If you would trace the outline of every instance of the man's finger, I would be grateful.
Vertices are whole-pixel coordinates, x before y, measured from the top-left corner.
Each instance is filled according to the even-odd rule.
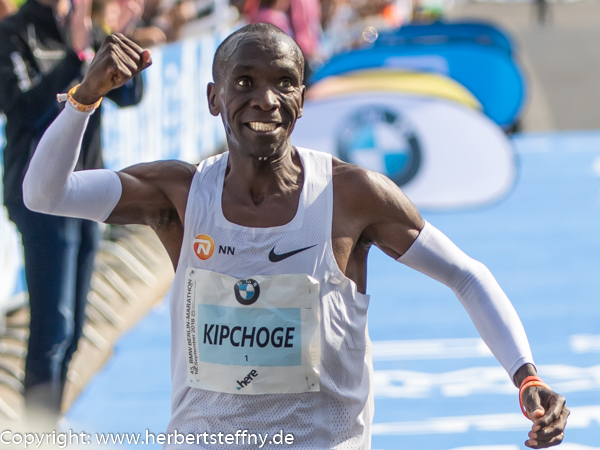
[[[119,65],[118,69],[118,73],[116,75],[116,83],[115,87],[119,87],[119,86],[124,84],[127,80],[133,77],[133,72],[130,70],[124,65]]]
[[[530,448],[537,449],[546,448],[558,445],[563,441],[564,437],[564,433],[561,434],[552,438],[548,440],[540,440],[532,439],[526,442],[525,441],[525,445]]]
[[[122,50],[134,60],[137,64],[135,74],[147,68],[152,64],[150,50],[146,49],[143,49],[125,36],[121,34],[114,34],[115,39],[121,44],[120,46]]]
[[[117,45],[116,48],[113,49],[115,54],[119,59],[121,61],[133,70],[137,70],[139,63],[140,58],[138,55],[135,59],[131,57],[125,52],[123,48]]]
[[[145,50],[137,44],[135,42],[128,38],[124,35],[120,33],[115,33],[114,35],[119,38],[119,40],[129,47],[137,53],[140,54]]]
[[[557,419],[562,411],[565,403],[565,398],[558,394],[551,392],[550,399],[549,397],[548,405],[546,405],[546,412],[543,417],[535,421],[535,425],[539,426],[541,430],[546,427]]]
[[[570,413],[569,409],[565,405],[557,420],[553,423],[546,427],[534,432],[536,438],[542,440],[547,440],[559,435],[559,434],[563,433],[566,426],[567,419]]]
[[[119,44],[119,48],[137,64],[138,64],[141,59],[141,52],[137,52],[129,46],[124,43],[121,39],[117,37]]]
[[[137,64],[135,64],[131,59],[124,57],[126,58],[119,57],[116,62],[117,64],[117,70],[121,71],[128,76],[131,77],[134,75],[137,70]]]
[[[534,422],[544,416],[545,411],[542,407],[538,405],[536,409],[533,412],[529,413],[528,411],[528,415],[531,421],[532,420]]]
[[[145,49],[142,54],[142,71],[151,65],[152,65],[151,53],[150,50],[146,49]]]

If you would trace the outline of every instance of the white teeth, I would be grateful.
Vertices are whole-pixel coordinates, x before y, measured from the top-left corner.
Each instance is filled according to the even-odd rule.
[[[253,122],[252,122],[249,122],[249,127],[255,131],[274,131],[278,125],[275,123]]]

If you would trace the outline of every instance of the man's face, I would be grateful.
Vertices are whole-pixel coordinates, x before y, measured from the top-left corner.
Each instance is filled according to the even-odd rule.
[[[211,112],[215,115],[220,114],[224,124],[230,149],[236,149],[249,156],[262,157],[274,155],[286,148],[296,121],[301,116],[305,89],[302,83],[302,71],[292,43],[283,36],[275,34],[244,34],[231,43],[227,50],[221,73],[214,85],[209,85],[208,95]]]

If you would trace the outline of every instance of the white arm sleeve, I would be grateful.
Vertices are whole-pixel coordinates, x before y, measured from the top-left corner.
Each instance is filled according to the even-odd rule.
[[[528,340],[521,322],[513,306],[487,267],[463,253],[451,240],[429,223],[425,222],[425,226],[408,251],[396,260],[444,284],[452,289],[465,308],[484,341],[498,360],[509,374],[514,384],[514,375],[521,366],[527,363],[534,364]]]
[[[80,112],[67,103],[64,109],[46,131],[40,141],[32,158],[23,183],[23,197],[25,205],[31,210],[49,214],[82,218],[101,222],[107,219],[121,197],[122,187],[118,175],[113,171],[101,169],[73,172],[78,159],[84,133],[91,113]]]

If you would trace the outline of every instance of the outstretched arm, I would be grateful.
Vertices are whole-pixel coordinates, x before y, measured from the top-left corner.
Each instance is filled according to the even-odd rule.
[[[518,387],[526,377],[537,374],[526,335],[518,315],[507,297],[485,265],[469,257],[441,232],[421,218],[413,204],[405,197],[398,187],[382,176],[370,176],[371,192],[375,193],[370,202],[372,222],[363,232],[364,236],[396,260],[433,278],[451,288],[465,308],[483,339]],[[533,448],[544,448],[559,444],[564,436],[563,432],[569,412],[562,396],[542,386],[531,386],[523,392],[523,402],[530,419],[534,422],[526,445]],[[415,240],[407,231],[420,228],[420,232]]]

